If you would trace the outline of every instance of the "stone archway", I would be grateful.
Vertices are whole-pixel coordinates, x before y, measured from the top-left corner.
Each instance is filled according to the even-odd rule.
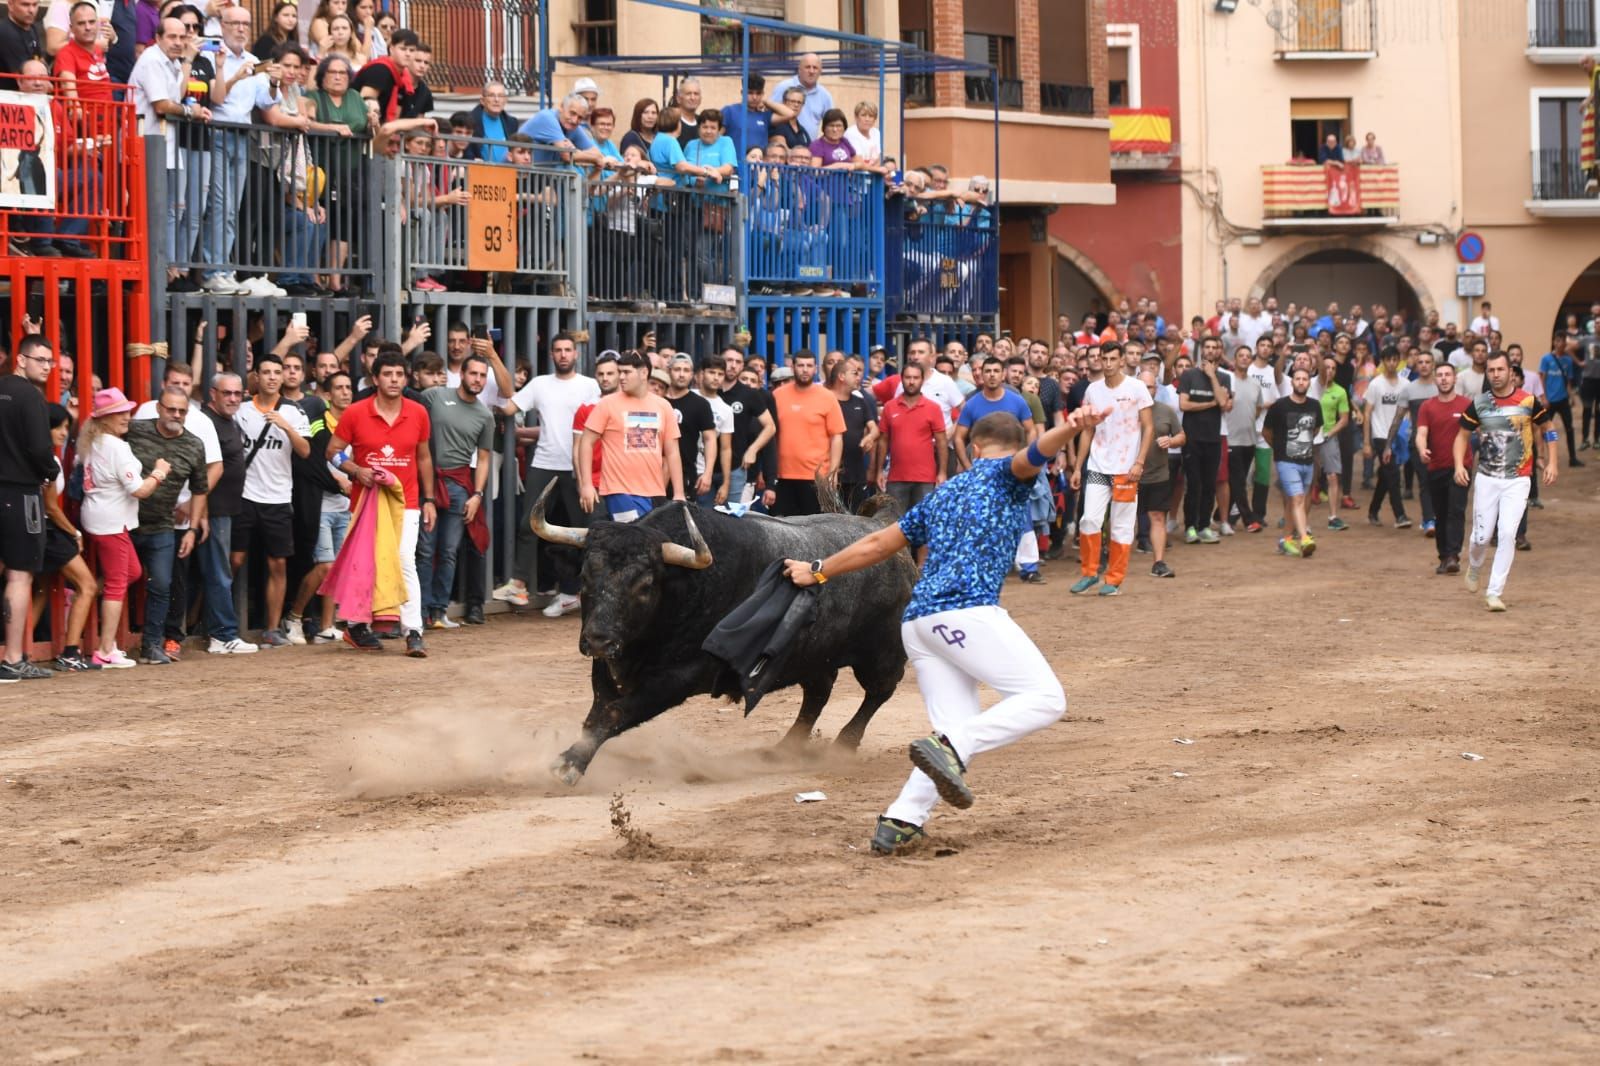
[[[1262,298],[1275,280],[1287,269],[1305,258],[1327,251],[1346,251],[1366,256],[1390,266],[1412,290],[1424,311],[1437,309],[1438,305],[1432,296],[1424,279],[1400,254],[1381,242],[1364,237],[1346,236],[1332,236],[1303,241],[1274,259],[1261,271],[1248,293],[1248,297]]]
[[[1115,309],[1123,298],[1120,290],[1108,275],[1088,256],[1055,236],[1048,236],[1049,247],[1060,257],[1072,265],[1089,283],[1099,294],[1109,309]]]

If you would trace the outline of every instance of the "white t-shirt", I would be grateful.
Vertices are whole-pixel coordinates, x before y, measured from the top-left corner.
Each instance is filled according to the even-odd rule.
[[[870,131],[870,135],[863,135],[857,126],[850,126],[845,135],[845,140],[853,147],[857,161],[876,163],[882,158],[881,130],[876,126]]]
[[[1272,330],[1272,320],[1270,314],[1264,311],[1259,315],[1253,317],[1247,314],[1240,314],[1238,335],[1243,342],[1254,349],[1261,336],[1270,334]]]
[[[1380,373],[1369,382],[1363,402],[1371,407],[1370,423],[1372,439],[1389,440],[1405,412],[1405,394],[1408,383],[1398,377],[1392,380]]]
[[[696,389],[691,389],[693,394],[706,399],[712,410],[715,430],[719,436],[730,435],[734,432],[734,415],[731,407],[717,396],[707,396]],[[707,458],[703,438],[701,439],[697,456],[695,477],[703,475],[706,469]]]
[[[571,471],[573,466],[573,434],[571,429],[578,409],[586,404],[597,403],[600,398],[599,386],[593,378],[578,374],[562,379],[552,373],[535,377],[513,395],[512,401],[520,411],[537,414],[541,430],[532,461],[533,468],[545,470]]]
[[[932,399],[938,404],[947,427],[954,426],[952,412],[965,402],[966,395],[954,379],[938,370],[925,368],[924,382],[921,394]],[[895,396],[903,394],[903,385],[897,385]]]
[[[1155,400],[1168,405],[1175,411],[1179,410],[1179,398],[1176,389],[1170,384],[1158,384]],[[1181,456],[1182,447],[1168,448],[1168,455]]]
[[[1148,388],[1135,379],[1125,376],[1115,389],[1108,387],[1103,379],[1090,384],[1084,395],[1083,405],[1093,408],[1111,407],[1113,412],[1106,420],[1094,426],[1087,466],[1091,470],[1106,474],[1127,474],[1134,463],[1140,459],[1141,430],[1139,412],[1154,405]]]
[[[141,121],[141,133],[147,136],[163,135],[166,142],[166,157],[165,166],[169,169],[176,167],[176,127],[163,121],[153,106],[158,102],[180,103],[183,98],[181,78],[178,62],[170,59],[157,47],[152,45],[143,52],[134,66],[129,77],[134,104]]]
[[[84,494],[79,523],[85,532],[96,535],[110,535],[138,529],[139,500],[131,494],[145,480],[141,464],[126,441],[111,434],[105,434],[98,438],[87,456],[83,457],[84,473]]]
[[[292,450],[285,430],[271,425],[262,439],[260,453],[247,465],[242,498],[259,504],[289,504],[292,499]],[[253,400],[246,400],[234,417],[244,443],[247,460],[263,428],[269,425],[264,414],[258,410]],[[292,403],[280,401],[279,411],[301,437],[310,438],[310,424],[302,411]]]
[[[1490,331],[1500,331],[1500,321],[1497,316],[1487,316],[1479,315],[1472,320],[1469,328],[1475,334],[1481,337],[1487,338]]]

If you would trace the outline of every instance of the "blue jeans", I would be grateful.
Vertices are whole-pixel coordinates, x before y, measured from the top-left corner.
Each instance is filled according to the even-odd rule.
[[[146,589],[142,643],[146,646],[160,647],[163,642],[164,629],[170,603],[173,571],[176,558],[176,532],[171,530],[149,534],[134,529],[130,536],[144,571]]]
[[[249,135],[247,131],[218,127],[213,132],[208,199],[205,211],[205,230],[203,240],[203,261],[218,268],[206,272],[208,276],[229,272],[236,243],[241,199],[248,167]]]
[[[173,263],[195,262],[199,254],[198,243],[209,197],[209,186],[212,167],[210,152],[191,149],[179,149],[179,170],[168,170],[169,188],[169,241],[173,242],[169,249]]]
[[[230,558],[232,516],[210,516],[210,535],[198,548],[205,591],[205,604],[207,628],[211,638],[225,642],[239,638],[238,621],[233,598],[233,573]]]
[[[418,546],[418,569],[423,587],[423,607],[426,612],[443,612],[448,608],[455,583],[457,560],[465,535],[464,509],[469,494],[464,487],[452,481],[445,481],[449,508],[439,510],[433,531],[420,531]],[[469,603],[478,602],[478,590],[470,590],[466,598]],[[468,542],[468,551],[475,551]]]
[[[315,222],[307,212],[291,205],[286,210],[287,246],[284,250],[284,267],[300,268],[294,272],[284,274],[281,278],[283,284],[314,285],[314,277],[306,271],[317,267],[321,262],[326,244],[327,232],[326,224]]]

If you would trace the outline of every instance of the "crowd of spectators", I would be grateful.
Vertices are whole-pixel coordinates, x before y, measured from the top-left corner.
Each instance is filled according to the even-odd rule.
[[[192,4],[182,0],[113,6],[108,18],[91,0],[54,0],[36,27],[37,0],[20,0],[0,26],[0,81],[36,77],[23,88],[60,97],[111,100],[111,83],[126,81],[142,134],[163,136],[166,150],[148,161],[165,172],[167,216],[156,221],[167,263],[167,289],[265,297],[318,296],[369,287],[375,283],[370,199],[381,195],[364,161],[403,152],[407,163],[399,214],[407,223],[414,289],[501,289],[509,281],[467,272],[466,161],[519,167],[520,217],[557,205],[561,192],[528,168],[571,167],[580,170],[598,300],[642,305],[701,303],[705,281],[734,282],[729,203],[742,184],[758,220],[761,290],[795,295],[851,296],[883,281],[851,238],[870,196],[887,195],[892,214],[910,224],[967,225],[989,220],[986,179],[952,190],[947,169],[937,164],[904,171],[885,155],[874,102],[836,107],[815,54],[800,57],[794,75],[772,83],[754,73],[743,98],[720,107],[705,102],[697,78],[681,77],[665,100],[641,99],[628,106],[602,104],[597,83],[584,77],[556,105],[523,118],[508,113],[506,85],[491,79],[472,110],[440,114],[427,81],[433,59],[429,45],[369,0],[327,0],[316,7],[280,2],[261,12],[239,4]],[[104,137],[92,161],[63,169],[63,218],[14,216],[13,255],[93,255],[76,237],[100,211],[96,179],[119,150]],[[931,251],[907,260],[913,271],[935,282]]]
[[[1041,338],[976,333],[972,343],[911,338],[902,352],[795,351],[777,368],[737,347],[691,354],[653,343],[585,358],[576,337],[558,333],[537,353],[501,354],[499,332],[450,323],[440,352],[426,323],[394,342],[376,337],[365,317],[331,347],[298,324],[252,350],[247,374],[219,373],[203,384],[176,352],[144,405],[96,382],[90,407],[48,406],[49,449],[41,458],[13,445],[23,418],[0,431],[0,490],[25,492],[32,463],[51,467],[40,492],[48,545],[11,606],[37,625],[51,588],[68,594],[55,669],[68,671],[176,662],[192,651],[243,655],[267,647],[351,641],[336,603],[318,593],[350,523],[350,480],[327,450],[345,410],[372,391],[371,367],[385,352],[410,368],[409,396],[428,412],[437,481],[421,490],[439,518],[416,542],[424,627],[440,630],[485,623],[485,596],[555,618],[579,608],[576,554],[533,537],[526,520],[532,503],[552,482],[551,521],[581,527],[598,514],[625,521],[676,495],[734,513],[815,514],[820,474],[850,507],[881,491],[907,509],[971,463],[967,433],[978,417],[1008,410],[1034,435],[1109,389],[1148,395],[1155,431],[1137,471],[1137,521],[1095,488],[1108,483],[1089,446],[1057,455],[1039,481],[1014,559],[1021,581],[1043,583],[1044,567],[1077,544],[1085,574],[1119,591],[1130,551],[1149,554],[1152,577],[1175,577],[1174,552],[1279,526],[1278,552],[1303,558],[1316,550],[1311,509],[1324,506],[1330,533],[1349,528],[1341,514],[1365,507],[1368,523],[1410,529],[1413,502],[1444,574],[1460,571],[1464,500],[1436,411],[1482,395],[1498,361],[1564,431],[1568,464],[1600,443],[1600,306],[1568,318],[1536,361],[1503,339],[1489,303],[1468,327],[1373,306],[1282,306],[1274,300],[1220,301],[1213,315],[1168,324],[1153,300],[1058,322]],[[590,415],[630,380],[671,406],[673,420],[645,450],[673,459],[638,463],[639,432],[621,441]],[[0,376],[0,391],[40,390],[54,367],[69,390],[75,364],[25,319],[25,335]],[[8,645],[5,680],[49,674]],[[516,540],[511,568],[498,570],[486,549],[494,536]],[[250,616],[235,616],[234,581],[250,582]],[[137,633],[138,652],[117,643],[123,621]],[[1103,513],[1113,511],[1101,569]],[[9,583],[22,566],[8,542]],[[1582,401],[1581,431],[1574,433],[1573,398]],[[1515,532],[1515,547],[1528,548],[1525,520]],[[90,604],[99,603],[98,627],[89,633]]]

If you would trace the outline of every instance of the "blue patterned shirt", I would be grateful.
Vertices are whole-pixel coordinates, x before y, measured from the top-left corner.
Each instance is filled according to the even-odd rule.
[[[928,558],[902,619],[907,621],[945,611],[997,604],[1005,578],[1013,563],[1020,531],[1027,525],[1027,505],[1034,481],[1019,481],[1012,473],[1010,457],[982,459],[914,506],[898,523],[911,547],[929,546]]]

